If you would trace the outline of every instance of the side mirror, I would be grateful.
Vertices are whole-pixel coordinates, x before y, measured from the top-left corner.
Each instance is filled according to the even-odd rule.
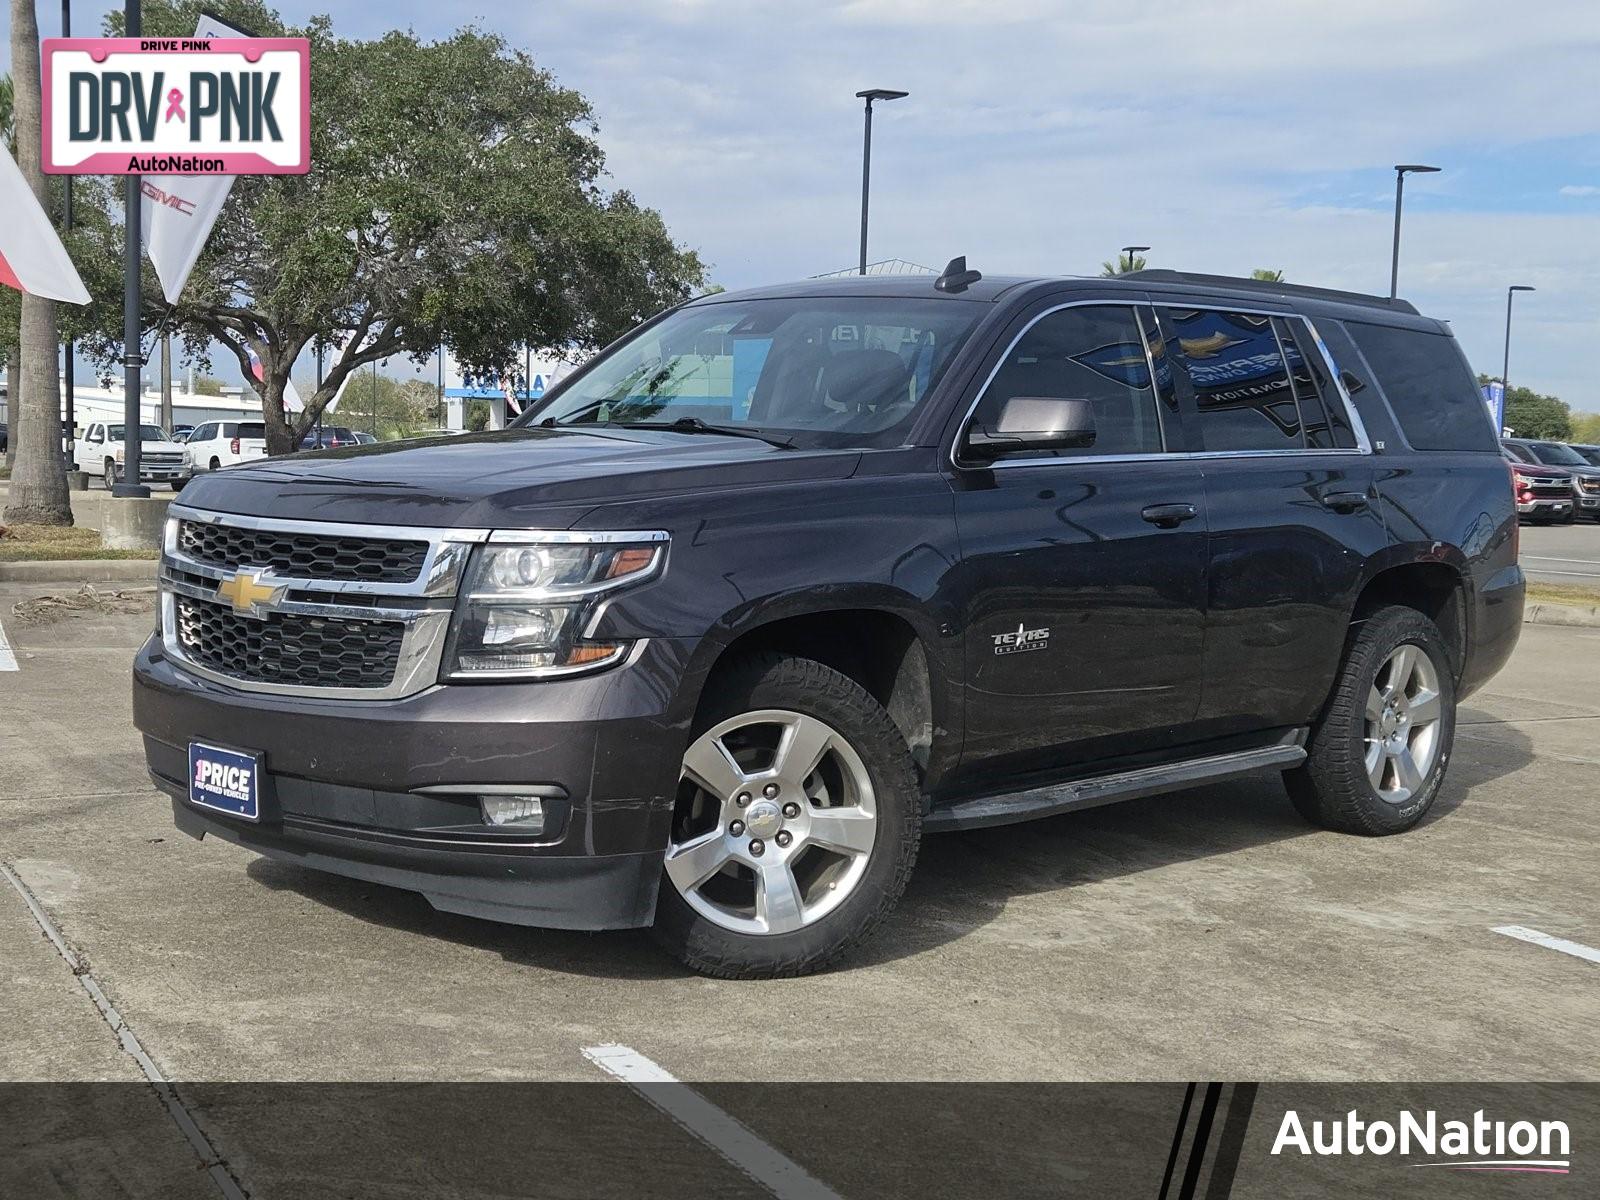
[[[1028,451],[1079,449],[1094,446],[1096,430],[1092,406],[1089,400],[1017,396],[1008,400],[992,427],[973,425],[967,433],[966,450],[968,457],[987,463],[1007,454]]]

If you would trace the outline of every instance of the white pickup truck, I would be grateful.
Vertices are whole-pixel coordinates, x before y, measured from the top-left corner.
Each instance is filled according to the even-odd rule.
[[[123,423],[90,423],[74,446],[74,465],[77,470],[100,476],[108,489],[125,477],[126,450]],[[178,491],[187,482],[190,473],[184,445],[172,441],[163,429],[153,424],[140,425],[140,463],[139,482],[164,484]]]

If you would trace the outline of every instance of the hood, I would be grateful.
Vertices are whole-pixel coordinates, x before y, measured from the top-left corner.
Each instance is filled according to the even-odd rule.
[[[1570,481],[1575,474],[1584,473],[1576,468],[1550,466],[1541,464],[1530,464],[1507,459],[1516,472],[1530,478],[1549,479],[1556,479]]]
[[[182,453],[186,448],[185,444],[171,441],[149,441],[140,443],[141,449],[141,454],[158,453]],[[126,448],[126,442],[114,442],[110,445]]]
[[[611,429],[589,431],[531,428],[311,451],[251,463],[199,478],[187,486],[179,503],[217,511],[301,519],[470,528],[568,527],[593,507],[609,501],[645,499],[679,493],[848,478],[860,460],[859,451],[786,450],[752,438],[657,431]]]

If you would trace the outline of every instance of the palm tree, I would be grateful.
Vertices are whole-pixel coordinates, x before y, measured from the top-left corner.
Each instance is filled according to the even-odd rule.
[[[1145,269],[1147,260],[1143,254],[1123,253],[1113,260],[1107,260],[1102,263],[1101,276],[1106,277],[1113,277],[1124,274]]]
[[[1252,269],[1250,278],[1254,280],[1279,283],[1284,282],[1284,275],[1281,270],[1260,268]]]

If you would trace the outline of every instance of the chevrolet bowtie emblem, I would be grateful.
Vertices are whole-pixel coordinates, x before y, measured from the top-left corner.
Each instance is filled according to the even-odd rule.
[[[263,584],[259,576],[242,570],[218,585],[216,592],[217,598],[230,604],[236,613],[248,616],[260,616],[263,608],[270,607],[276,603],[285,589],[281,586]]]

